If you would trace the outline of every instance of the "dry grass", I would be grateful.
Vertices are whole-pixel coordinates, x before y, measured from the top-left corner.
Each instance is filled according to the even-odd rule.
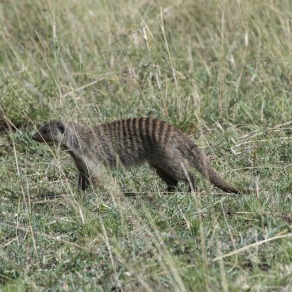
[[[291,91],[292,8],[290,1],[123,1],[47,1],[21,0],[0,2],[0,179],[0,291],[45,290],[201,291],[210,290],[290,291],[292,286],[291,203],[291,152],[291,118],[292,114]],[[176,193],[170,196],[162,193],[164,186],[146,166],[127,171],[119,170],[108,173],[112,192],[99,189],[81,193],[76,190],[76,172],[70,159],[63,152],[32,142],[31,137],[35,125],[52,118],[69,119],[93,125],[120,117],[150,116],[161,118],[186,131],[211,157],[214,165],[227,180],[238,186],[251,185],[257,189],[254,195],[230,196],[204,186],[202,180],[198,180],[201,192],[192,195],[186,194],[186,186],[182,185]],[[136,197],[125,197],[119,190],[120,185],[128,192],[136,193]]]

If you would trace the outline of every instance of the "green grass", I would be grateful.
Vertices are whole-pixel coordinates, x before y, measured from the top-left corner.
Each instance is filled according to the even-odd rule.
[[[0,291],[90,291],[94,290],[151,291],[239,291],[288,291],[292,289],[292,203],[292,138],[292,85],[291,32],[292,6],[290,1],[134,1],[46,1],[25,0],[21,1],[1,1],[0,6],[0,273]],[[100,188],[82,193],[77,190],[77,173],[71,160],[64,152],[35,143],[31,138],[36,126],[52,118],[60,118],[93,125],[121,118],[151,116],[170,122],[189,134],[209,155],[214,166],[228,182],[241,187],[254,187],[258,190],[250,195],[226,195],[207,184],[198,176],[199,193],[186,194],[187,186],[181,184],[177,192],[171,195],[163,195],[164,185],[146,165],[129,170],[116,170],[108,173],[107,180],[108,190]],[[128,192],[137,192],[135,197],[127,197],[120,191],[121,187]]]

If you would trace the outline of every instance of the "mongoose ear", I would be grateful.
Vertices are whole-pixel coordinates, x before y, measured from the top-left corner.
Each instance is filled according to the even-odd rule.
[[[57,123],[57,126],[60,132],[63,134],[65,131],[64,125],[61,123]]]

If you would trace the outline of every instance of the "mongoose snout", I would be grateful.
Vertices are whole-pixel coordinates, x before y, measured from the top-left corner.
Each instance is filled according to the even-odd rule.
[[[73,159],[79,171],[79,180],[78,187],[84,191],[91,183],[98,183],[98,168],[102,165],[114,168],[119,165],[128,166],[140,164],[146,161],[155,170],[157,175],[167,184],[167,191],[171,192],[174,191],[179,181],[184,181],[190,185],[189,190],[196,190],[195,178],[192,169],[195,168],[208,180],[214,185],[226,192],[239,193],[239,190],[225,182],[210,164],[207,157],[204,153],[185,133],[173,126],[163,121],[150,118],[134,118],[130,119],[120,120],[105,124],[99,125],[93,128],[80,124],[58,120],[54,120],[50,121],[38,129],[32,138],[38,142],[54,143],[67,150]]]
[[[33,140],[39,142],[40,143],[45,142],[45,141],[39,133],[35,133],[32,137]]]
[[[32,139],[40,143],[45,143],[43,142],[49,143],[60,142],[65,131],[65,127],[62,121],[54,120],[39,128],[37,132],[32,136]]]

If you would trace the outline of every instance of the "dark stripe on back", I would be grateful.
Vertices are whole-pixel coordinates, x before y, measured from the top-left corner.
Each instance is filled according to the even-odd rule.
[[[157,132],[157,126],[158,120],[154,119],[156,120],[153,120],[152,125],[152,139],[153,143],[155,142],[156,144],[157,140],[157,135],[158,137]]]
[[[127,135],[126,140],[127,138],[127,143],[126,147],[130,148],[131,146],[132,148],[134,135],[131,121],[132,121],[131,119],[127,119],[126,121],[125,119],[125,126]]]
[[[151,147],[152,145],[152,137],[151,133],[152,127],[152,120],[150,118],[146,118],[145,123],[145,132],[147,143],[147,145]]]
[[[165,122],[160,121],[159,124],[159,128],[158,133],[160,145],[163,144],[164,138],[164,136],[163,136],[165,133]]]
[[[125,138],[123,126],[123,120],[120,120],[119,123],[119,144],[121,148],[124,148],[125,146]],[[123,149],[119,149],[122,151],[123,151]]]
[[[144,143],[144,139],[143,128],[143,118],[140,118],[138,121],[139,136],[140,136],[142,142]]]
[[[143,128],[144,118],[138,118],[140,119],[136,119],[137,136],[138,140],[137,143],[139,154],[140,157],[141,153],[144,153],[145,138],[144,137]]]
[[[124,142],[124,144],[123,142],[124,146],[126,149],[127,151],[129,144],[129,134],[126,122],[126,120],[122,120],[122,130]]]
[[[164,123],[165,127],[165,131],[164,136],[163,142],[162,140],[163,145],[166,145],[168,143],[170,136],[171,138],[172,132],[172,126],[166,123]]]
[[[141,144],[143,143],[141,138],[140,135],[139,123],[139,119],[135,119],[137,118],[133,119],[133,126],[134,136],[136,139],[136,147],[138,153],[139,149],[141,149]]]

